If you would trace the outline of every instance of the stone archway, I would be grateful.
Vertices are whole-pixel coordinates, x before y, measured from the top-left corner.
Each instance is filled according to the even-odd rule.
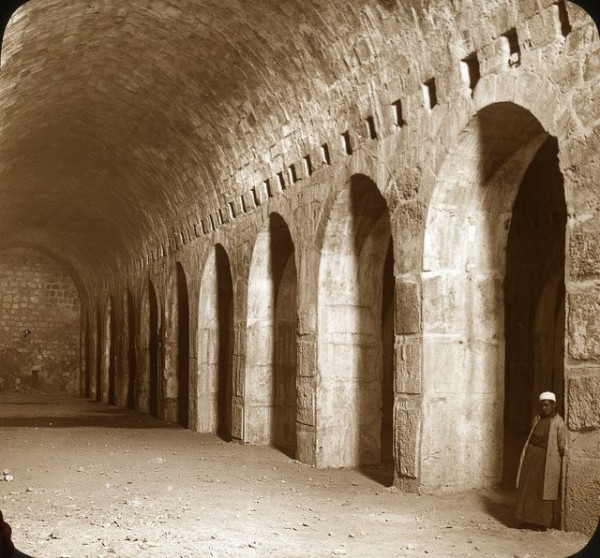
[[[90,314],[89,310],[84,310],[82,313],[82,318],[81,322],[82,326],[81,337],[81,361],[82,363],[80,379],[80,395],[86,397],[90,397],[90,385],[91,363],[91,350],[90,343],[91,339],[90,330]]]
[[[137,363],[136,340],[138,325],[136,322],[136,312],[134,298],[131,291],[127,289],[123,302],[124,306],[123,311],[126,318],[125,333],[125,360],[124,364],[127,371],[127,381],[125,387],[125,392],[124,401],[126,408],[133,410],[135,407],[135,396],[137,389]]]
[[[382,449],[391,454],[392,417],[393,371],[389,369],[393,362],[393,323],[389,313],[393,311],[393,264],[390,221],[387,204],[374,183],[365,176],[355,175],[337,197],[325,232],[319,273],[318,316],[318,409],[317,413],[318,461],[320,466],[347,467],[379,464],[382,459]],[[391,455],[385,455],[382,460],[392,463]]]
[[[220,245],[216,245],[209,255],[203,270],[200,289],[197,340],[198,369],[197,374],[197,410],[196,429],[200,432],[209,432],[214,433],[227,440],[231,438],[233,340],[233,286],[229,258],[224,248]]]
[[[271,214],[268,225],[257,236],[250,269],[248,295],[246,382],[245,395],[245,441],[257,444],[272,444],[294,458],[296,450],[296,342],[297,318],[297,279],[294,248],[288,226],[279,214]]]
[[[555,138],[549,137],[536,154],[524,175],[514,204],[506,251],[505,308],[506,363],[505,388],[505,419],[503,481],[510,486],[514,485],[520,450],[527,437],[532,417],[538,411],[538,394],[548,390],[556,392],[559,413],[563,413],[564,385],[565,292],[564,281],[566,210],[563,179],[558,166],[558,146]]]
[[[520,342],[520,350],[510,343],[520,336],[510,328],[523,326],[520,320],[511,319],[510,308],[526,303],[533,310],[539,301],[539,288],[521,272],[510,271],[536,249],[548,254],[556,249],[555,241],[537,240],[525,251],[522,242],[514,241],[512,253],[510,245],[520,217],[540,219],[546,210],[539,207],[539,192],[549,193],[540,181],[539,157],[546,163],[553,159],[543,155],[548,145],[556,143],[528,111],[511,103],[497,103],[481,110],[463,131],[440,171],[427,216],[422,283],[423,303],[423,432],[421,444],[421,485],[424,491],[455,490],[492,486],[501,481],[505,450],[504,427],[505,408],[518,407],[519,416],[530,412],[530,406],[516,400],[516,391],[509,386],[520,374],[511,370],[519,358],[516,352],[533,350],[533,343]],[[535,194],[527,197],[523,208],[519,208],[518,192],[526,190],[529,181]],[[508,293],[515,278],[519,284],[520,298]],[[556,224],[562,231],[564,245],[564,217],[557,217]],[[554,155],[552,177],[558,177],[558,162]],[[563,200],[553,210],[565,213]],[[530,319],[526,326],[533,335],[533,323]],[[564,267],[564,251],[559,260]],[[532,376],[530,366],[525,374]]]
[[[144,377],[140,379],[140,402],[145,409],[146,405],[149,413],[156,418],[161,417],[162,404],[161,406],[162,383],[160,376],[160,347],[159,314],[158,300],[156,294],[156,290],[152,281],[148,281],[148,289],[142,307],[142,316],[140,322],[142,330],[142,351],[144,362]]]
[[[93,344],[94,344],[94,360],[95,364],[94,369],[94,378],[92,383],[93,387],[93,396],[96,401],[102,401],[102,383],[103,351],[102,347],[104,341],[102,313],[100,307],[100,303],[96,303],[96,307]]]
[[[166,320],[164,389],[165,397],[165,419],[179,424],[188,428],[189,392],[189,306],[187,280],[182,265],[177,261],[176,271],[169,284],[169,292],[165,315]]]

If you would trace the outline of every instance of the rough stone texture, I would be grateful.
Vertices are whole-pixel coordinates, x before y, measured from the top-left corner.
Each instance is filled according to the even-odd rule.
[[[569,473],[566,491],[565,525],[567,529],[590,533],[594,532],[600,513],[600,502],[598,498],[600,491],[600,478],[598,474],[600,467],[600,459],[596,457],[589,458],[568,459],[567,465]]]
[[[396,465],[395,469],[398,476],[406,478],[418,478],[419,472],[419,434],[421,426],[421,411],[419,401],[417,400],[405,397],[396,397],[394,407],[395,430],[394,451]]]
[[[396,341],[394,351],[396,361],[395,365],[396,375],[395,389],[396,393],[411,394],[421,394],[422,350],[421,339],[402,338],[398,337]]]
[[[588,231],[572,234],[570,242],[570,251],[573,256],[571,271],[573,276],[581,279],[590,278],[598,278],[600,275],[600,232],[594,231]]]
[[[0,252],[0,390],[36,388],[55,393],[64,392],[74,394],[79,392],[79,356],[80,302],[77,290],[70,276],[54,261],[34,250],[22,249],[14,249]]]
[[[569,408],[568,425],[571,430],[596,429],[600,429],[600,370],[596,369],[593,377],[570,378],[568,385],[568,394]]]
[[[397,282],[395,295],[396,299],[396,310],[397,314],[396,323],[396,332],[399,334],[413,334],[421,331],[420,300],[421,300],[420,285],[415,282]]]
[[[568,319],[568,351],[571,358],[580,361],[592,361],[600,359],[600,287],[592,286],[587,292],[570,294],[568,298],[568,306],[569,310]]]

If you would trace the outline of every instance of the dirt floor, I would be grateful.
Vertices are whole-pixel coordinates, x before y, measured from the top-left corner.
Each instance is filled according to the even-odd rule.
[[[13,538],[18,548],[37,558],[176,557],[234,556],[323,557],[333,556],[382,557],[565,557],[580,549],[588,540],[584,535],[550,530],[544,533],[515,529],[511,515],[513,494],[500,492],[472,492],[451,496],[420,496],[401,493],[378,482],[376,471],[318,470],[299,463],[272,448],[243,446],[160,423],[147,416],[84,400],[0,393],[0,471],[9,470],[14,479],[0,483],[0,508],[13,528]]]

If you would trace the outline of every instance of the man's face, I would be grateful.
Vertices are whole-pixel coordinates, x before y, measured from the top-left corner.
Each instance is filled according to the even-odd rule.
[[[550,415],[553,411],[555,407],[555,402],[550,400],[543,400],[540,402],[541,412],[542,416],[546,416]]]

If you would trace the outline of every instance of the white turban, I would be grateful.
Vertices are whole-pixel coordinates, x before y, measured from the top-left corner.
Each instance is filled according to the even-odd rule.
[[[553,392],[547,391],[540,394],[539,399],[541,401],[547,400],[551,401],[556,402],[556,396]]]

